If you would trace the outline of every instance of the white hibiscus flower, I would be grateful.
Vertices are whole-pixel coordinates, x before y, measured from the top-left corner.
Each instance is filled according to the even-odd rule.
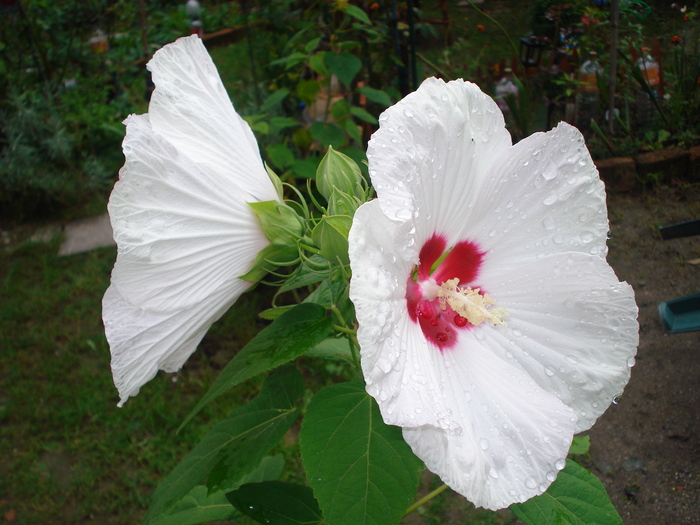
[[[161,369],[170,372],[178,370],[192,353],[208,329],[252,284],[237,278],[250,270],[257,254],[269,244],[248,202],[279,200],[276,191],[266,172],[252,131],[234,109],[213,63],[200,39],[195,35],[166,46],[157,52],[148,65],[156,87],[146,115],[131,116],[126,120],[127,132],[123,145],[126,161],[111,196],[108,207],[118,247],[118,254],[110,285],[103,299],[103,316],[106,334],[112,353],[112,372],[120,397],[120,406]]]
[[[638,341],[637,311],[631,286],[619,281],[605,259],[608,227],[604,188],[579,132],[564,122],[548,133],[538,133],[513,146],[497,104],[471,83],[432,79],[383,114],[368,149],[370,175],[379,198],[359,207],[349,238],[352,275],[350,295],[356,307],[362,364],[368,392],[377,400],[386,423],[403,427],[403,436],[427,467],[476,505],[496,510],[543,493],[561,469],[574,434],[590,428],[628,381]]]

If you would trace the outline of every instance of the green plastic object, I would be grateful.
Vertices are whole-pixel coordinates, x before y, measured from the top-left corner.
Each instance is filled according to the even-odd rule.
[[[676,298],[659,304],[659,314],[668,334],[700,331],[700,292],[692,295]]]

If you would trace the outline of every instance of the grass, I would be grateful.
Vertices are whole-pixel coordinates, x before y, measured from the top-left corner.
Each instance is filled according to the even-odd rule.
[[[0,449],[7,452],[0,457],[0,515],[13,512],[20,524],[75,523],[89,518],[100,524],[137,523],[146,508],[151,491],[203,435],[211,420],[218,420],[236,405],[254,394],[255,383],[209,407],[177,436],[174,432],[219,371],[221,360],[232,354],[256,331],[259,294],[244,297],[238,307],[230,312],[180,373],[173,375],[160,374],[122,408],[116,408],[118,397],[111,379],[108,348],[101,323],[101,296],[106,289],[116,250],[104,249],[58,259],[58,241],[47,244],[25,244],[10,252],[0,254]]]

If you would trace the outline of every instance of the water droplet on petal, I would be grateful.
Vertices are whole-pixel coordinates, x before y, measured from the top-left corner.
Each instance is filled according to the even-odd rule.
[[[628,367],[632,367],[634,366],[636,362],[634,357],[630,357],[627,359],[627,363]]]
[[[484,438],[482,438],[479,443],[480,443],[480,447],[484,450],[485,450],[489,448],[490,444],[488,440]]]
[[[555,462],[555,467],[559,470],[561,470],[565,468],[566,466],[566,461],[563,457]]]
[[[532,477],[528,477],[525,481],[525,483],[526,487],[530,489],[534,489],[537,487],[537,483],[535,479]]]
[[[495,479],[498,479],[499,475],[496,469],[492,467],[489,471],[489,476]]]

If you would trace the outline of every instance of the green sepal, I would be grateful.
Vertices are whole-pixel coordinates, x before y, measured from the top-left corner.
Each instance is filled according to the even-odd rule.
[[[343,264],[349,264],[348,247],[348,237],[352,222],[352,217],[345,215],[333,215],[331,216],[323,216],[311,232],[311,236],[315,244],[319,249],[322,256],[329,261],[334,261],[338,260]]]
[[[266,163],[265,166],[267,173],[269,177],[272,182],[280,202],[283,198],[283,185],[279,177]]]
[[[242,280],[254,283],[259,282],[265,275],[281,266],[292,264],[298,257],[298,250],[296,246],[270,244],[258,253],[250,271],[238,277]]]
[[[354,161],[346,155],[337,151],[330,146],[328,150],[319,165],[316,174],[316,182],[319,193],[328,200],[334,188],[339,190],[347,194],[364,200],[365,193],[364,188],[364,179],[360,169]]]
[[[344,215],[352,217],[355,212],[364,201],[352,195],[350,195],[336,188],[334,188],[328,198],[328,214],[332,216],[337,215]]]
[[[268,240],[273,244],[292,246],[296,246],[298,239],[302,236],[304,220],[297,214],[293,208],[279,201],[263,201],[261,202],[252,202],[248,203],[260,220],[263,231]]]

